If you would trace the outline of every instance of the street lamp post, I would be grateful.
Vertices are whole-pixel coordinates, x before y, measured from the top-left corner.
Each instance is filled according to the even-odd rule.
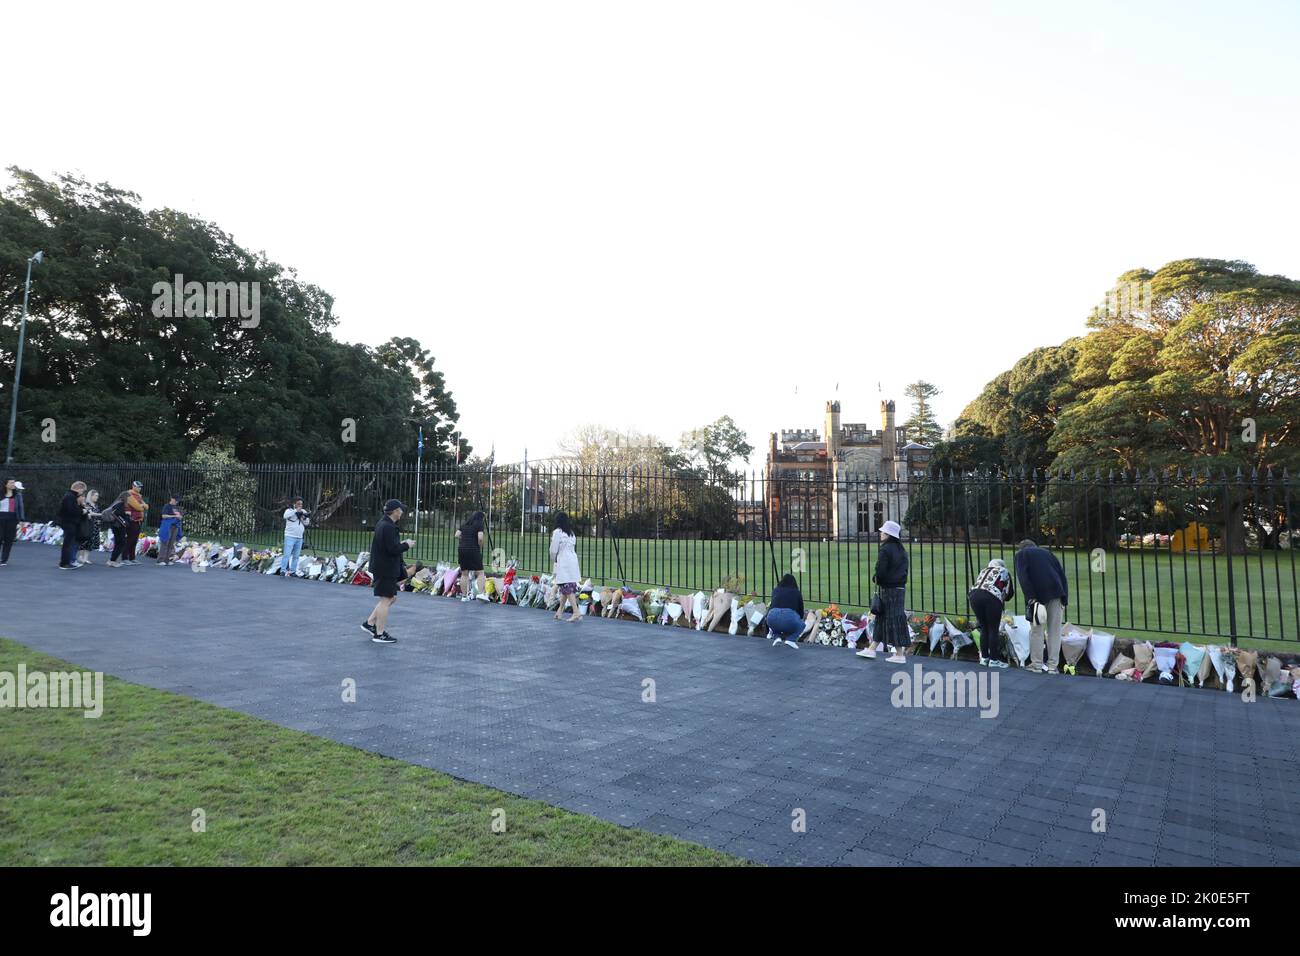
[[[6,464],[13,462],[13,452],[22,363],[25,340],[25,328],[27,319],[32,269],[34,265],[39,265],[43,259],[43,251],[38,251],[27,260],[27,267],[19,341],[16,356],[14,391],[11,400],[11,410],[6,457]]]
[[[418,540],[420,511],[420,490],[422,463],[422,456],[424,445],[423,427],[420,423],[417,450],[417,468],[416,483],[415,506],[415,527],[414,534]]]

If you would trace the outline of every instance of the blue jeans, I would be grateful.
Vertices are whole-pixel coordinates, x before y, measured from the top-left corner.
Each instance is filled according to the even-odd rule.
[[[774,608],[769,611],[766,618],[769,632],[774,638],[778,637],[783,640],[796,640],[806,624],[792,608]]]
[[[292,537],[286,536],[284,540],[283,557],[281,566],[285,574],[295,573],[303,542],[302,537]]]

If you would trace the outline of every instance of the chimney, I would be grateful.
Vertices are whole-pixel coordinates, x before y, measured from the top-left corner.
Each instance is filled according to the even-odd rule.
[[[833,461],[839,448],[840,430],[840,414],[841,410],[839,401],[827,401],[826,406],[825,431],[825,442],[828,461]]]
[[[890,479],[895,478],[895,467],[894,463],[897,452],[897,436],[895,420],[895,404],[893,400],[881,402],[882,422],[881,461],[881,478]]]

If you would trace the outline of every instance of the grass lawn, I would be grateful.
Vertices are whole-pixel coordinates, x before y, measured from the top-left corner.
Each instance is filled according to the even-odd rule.
[[[1087,550],[1058,551],[1070,582],[1069,621],[1143,639],[1228,643],[1229,625],[1228,586],[1229,559],[1223,555],[1174,553],[1149,547],[1108,553],[1105,573],[1094,572]],[[773,558],[765,541],[622,539],[616,545],[608,538],[579,538],[579,554],[583,571],[598,584],[620,582],[619,559],[628,585],[711,591],[728,575],[743,573],[748,590],[766,595],[774,584]],[[1292,551],[1254,552],[1232,559],[1239,645],[1300,652],[1300,557]],[[836,601],[844,611],[862,612],[870,605],[876,542],[779,541],[773,546],[775,560],[783,572],[795,565],[795,548],[803,548],[802,570],[795,569],[807,602],[817,607]],[[953,544],[920,542],[909,545],[911,568],[907,603],[913,611],[967,616],[966,596],[970,584],[965,547]],[[521,567],[533,573],[550,569],[548,535],[498,529],[493,543],[508,557],[519,557]],[[370,546],[369,533],[331,529],[309,532],[306,546],[322,554],[356,554]],[[424,563],[455,562],[456,546],[449,530],[422,528],[413,556]],[[994,556],[1013,563],[1012,549],[971,548],[970,562],[976,571]],[[281,538],[271,535],[248,542],[258,546],[279,546]],[[403,521],[403,535],[411,534],[410,523]]]
[[[686,842],[582,816],[169,693],[106,677],[104,715],[94,720],[72,710],[0,710],[0,865],[393,865],[416,864],[537,865],[737,865],[744,861]],[[78,669],[0,638],[0,671],[15,673],[21,660],[31,672]],[[206,815],[206,832],[192,832],[192,812],[200,807]],[[504,810],[505,832],[493,833],[493,810]]]

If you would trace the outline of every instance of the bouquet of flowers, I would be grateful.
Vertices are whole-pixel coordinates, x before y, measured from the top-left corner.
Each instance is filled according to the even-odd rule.
[[[818,621],[817,631],[814,640],[820,644],[838,647],[845,646],[846,640],[844,630],[844,616],[836,604],[832,604],[827,607],[817,611]]]

